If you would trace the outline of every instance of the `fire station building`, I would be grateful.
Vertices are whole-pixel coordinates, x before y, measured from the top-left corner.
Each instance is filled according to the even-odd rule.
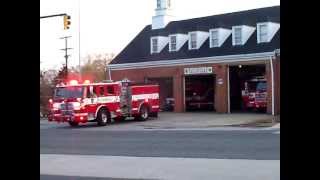
[[[138,82],[157,82],[160,86],[160,104],[162,109],[166,109],[169,101],[173,102],[173,112],[193,111],[191,99],[196,96],[196,110],[207,110],[222,113],[228,113],[245,111],[243,94],[248,87],[248,83],[255,80],[259,82],[265,82],[266,113],[275,115],[280,114],[280,6],[275,6],[217,15],[177,21],[173,20],[170,0],[158,0],[155,16],[152,17],[152,24],[147,26],[112,60],[107,69],[108,78],[116,81],[126,78]]]

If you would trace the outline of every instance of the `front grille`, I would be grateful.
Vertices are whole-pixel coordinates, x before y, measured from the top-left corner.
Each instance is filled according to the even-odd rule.
[[[60,109],[63,110],[73,110],[73,104],[71,103],[63,103],[60,105]]]
[[[73,113],[73,111],[71,110],[64,110],[63,112],[62,110],[62,115],[72,115]]]

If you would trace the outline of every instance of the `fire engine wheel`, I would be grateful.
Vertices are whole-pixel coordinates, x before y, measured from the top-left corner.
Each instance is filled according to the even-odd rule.
[[[139,120],[144,121],[146,121],[149,117],[149,110],[147,106],[143,105],[140,109],[139,113],[140,115],[139,116]]]
[[[101,109],[100,111],[99,109],[97,120],[99,126],[106,126],[108,122],[109,124],[111,121],[111,117],[109,111],[108,111],[105,109]]]

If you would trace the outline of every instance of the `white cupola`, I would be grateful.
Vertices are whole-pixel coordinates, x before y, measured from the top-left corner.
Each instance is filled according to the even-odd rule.
[[[173,20],[171,5],[171,0],[156,0],[157,2],[157,7],[155,10],[155,16],[152,17],[152,29],[160,29],[165,28],[168,23]]]

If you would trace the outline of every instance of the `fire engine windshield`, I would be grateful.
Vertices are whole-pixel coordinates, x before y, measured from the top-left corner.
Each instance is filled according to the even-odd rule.
[[[267,87],[267,86],[266,82],[262,82],[258,83],[257,87],[257,91],[266,91]]]
[[[54,98],[82,98],[83,96],[84,87],[58,87],[60,88],[56,88],[54,95]]]

